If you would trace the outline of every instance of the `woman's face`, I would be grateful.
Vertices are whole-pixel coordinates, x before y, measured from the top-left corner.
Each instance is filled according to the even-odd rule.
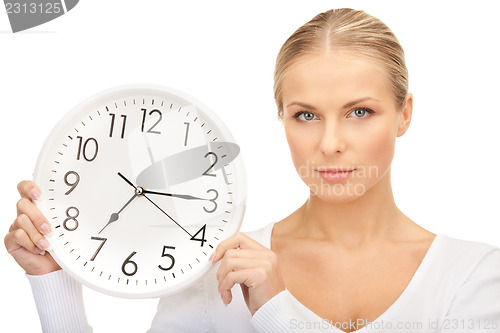
[[[310,189],[313,194],[328,202],[347,202],[357,198],[372,190],[384,188],[380,180],[390,181],[390,166],[393,158],[396,137],[402,135],[408,127],[411,117],[411,95],[409,94],[404,112],[398,109],[389,82],[381,67],[368,59],[356,56],[348,52],[334,51],[322,54],[308,56],[296,62],[288,71],[282,83],[283,106],[284,112],[283,121],[286,135],[294,164],[300,176]]]

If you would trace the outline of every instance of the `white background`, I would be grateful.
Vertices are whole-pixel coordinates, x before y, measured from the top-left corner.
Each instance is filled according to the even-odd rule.
[[[30,179],[42,144],[57,121],[78,102],[101,90],[128,83],[150,83],[174,87],[196,97],[215,111],[226,123],[241,146],[248,177],[248,198],[243,230],[254,229],[287,216],[306,200],[308,192],[293,168],[281,123],[277,120],[272,88],[272,77],[275,58],[281,45],[294,30],[320,12],[337,7],[351,7],[364,10],[385,22],[397,35],[405,50],[410,74],[410,89],[414,94],[414,111],[410,130],[398,140],[391,174],[396,203],[407,216],[431,232],[500,245],[499,177],[500,110],[498,98],[500,87],[498,1],[451,2],[423,1],[366,1],[236,1],[82,0],[72,11],[56,20],[22,33],[12,34],[6,13],[0,12],[0,129],[2,190],[1,194],[0,224],[3,236],[16,216],[15,205],[18,198],[16,184],[23,179]],[[36,332],[40,327],[30,288],[23,271],[5,251],[0,251],[1,266],[0,303],[0,332]],[[84,288],[84,293],[88,317],[96,332],[141,332],[148,328],[156,307],[156,300],[127,300],[105,296]]]

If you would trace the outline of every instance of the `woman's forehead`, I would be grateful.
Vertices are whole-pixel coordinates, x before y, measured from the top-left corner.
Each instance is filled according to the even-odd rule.
[[[308,55],[297,61],[288,69],[283,79],[283,98],[284,106],[294,101],[290,99],[327,99],[332,98],[340,101],[344,98],[350,100],[370,96],[378,99],[386,97],[393,98],[390,83],[382,67],[366,57],[358,56],[345,52],[329,52],[316,55]]]

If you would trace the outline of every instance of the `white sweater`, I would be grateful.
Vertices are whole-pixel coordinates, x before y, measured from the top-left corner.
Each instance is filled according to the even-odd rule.
[[[252,317],[245,303],[240,288],[233,288],[233,301],[225,308],[217,291],[216,273],[218,265],[192,286],[174,295],[160,299],[149,333],[164,332],[218,332],[222,333],[271,332],[341,332],[364,326],[355,333],[396,332],[469,332],[500,333],[500,248],[482,243],[455,239],[438,233],[422,262],[407,287],[397,300],[373,322],[361,323],[352,322],[350,327],[335,327],[318,316],[302,304],[286,289],[265,304]],[[87,323],[80,285],[61,270],[42,276],[28,276],[32,289],[44,332],[92,332],[91,326]],[[274,222],[263,228],[246,234],[269,248]]]

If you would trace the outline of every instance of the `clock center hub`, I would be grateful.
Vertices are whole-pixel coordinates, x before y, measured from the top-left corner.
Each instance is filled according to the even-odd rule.
[[[137,186],[135,190],[135,192],[138,196],[142,196],[144,195],[144,191],[145,189],[143,187]]]

